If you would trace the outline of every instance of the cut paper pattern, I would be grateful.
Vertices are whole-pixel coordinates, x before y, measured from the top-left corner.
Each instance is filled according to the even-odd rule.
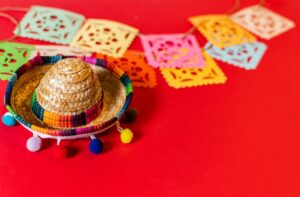
[[[227,78],[225,75],[213,59],[204,51],[204,57],[206,61],[206,63],[205,67],[201,68],[162,68],[160,69],[163,76],[170,87],[177,88],[181,88],[198,86],[207,85],[218,84],[222,84],[226,82]]]
[[[60,44],[69,44],[72,40],[79,29],[81,25],[85,19],[84,16],[80,15],[76,13],[60,9],[40,6],[34,6],[30,8],[30,9],[22,20],[19,26],[20,30],[19,32],[17,27],[14,32],[14,33],[19,36],[41,40],[47,41]]]
[[[93,19],[89,19],[81,29],[76,36],[70,45],[72,46],[86,50],[118,58],[122,56],[127,49],[135,38],[139,31],[138,29],[129,26],[124,24],[112,21],[107,20]]]
[[[295,27],[295,23],[292,21],[260,5],[256,5],[254,6],[248,7],[237,12],[231,16],[232,20],[260,37],[268,40],[287,31],[292,28]]]
[[[144,35],[140,36],[145,52],[147,59],[149,64],[156,68],[158,67],[163,68],[184,68],[199,67],[199,68],[203,67],[205,63],[201,51],[200,47],[194,35],[176,34],[164,34],[162,35]]]
[[[214,46],[210,43],[206,43],[205,49],[212,57],[219,60],[236,66],[250,70],[251,69],[255,69],[263,56],[267,48],[268,47],[264,44],[260,42],[252,42],[250,43],[249,43],[238,45],[233,46],[222,49],[219,48]]]
[[[89,56],[93,55],[89,52],[79,49],[66,46],[47,45],[35,45],[34,48],[33,52],[31,53],[31,57],[33,57],[37,55],[46,56],[55,56],[59,55],[70,56]]]
[[[206,15],[204,16],[197,16],[189,18],[189,20],[203,35],[209,41],[216,46],[220,48],[223,48],[239,44],[241,44],[255,41],[256,37],[242,28],[231,20],[229,16],[225,15]]]
[[[22,44],[9,42],[1,42],[0,45],[0,79],[3,80],[8,80],[15,71],[23,64],[27,62],[30,56],[30,54],[34,46]]]
[[[138,51],[128,50],[128,52],[127,50],[122,58],[117,58],[109,57],[106,55],[100,54],[96,54],[97,59],[98,58],[107,60],[110,64],[113,64],[119,66],[122,70],[126,72],[126,73],[132,81],[133,86],[137,87],[152,88],[156,86],[157,85],[155,69],[154,71],[153,67],[148,64],[147,63],[143,52]]]

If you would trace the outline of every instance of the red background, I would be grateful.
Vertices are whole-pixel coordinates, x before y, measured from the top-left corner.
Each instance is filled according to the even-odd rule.
[[[75,155],[67,159],[54,157],[55,141],[44,141],[45,148],[37,153],[29,153],[24,146],[31,134],[20,126],[9,128],[0,123],[0,197],[25,196],[106,196],[172,196],[206,196],[251,197],[258,196],[287,197],[300,195],[300,158],[299,154],[300,144],[299,109],[300,93],[299,29],[296,28],[270,41],[265,41],[269,48],[258,69],[253,71],[247,71],[219,62],[219,64],[228,77],[227,83],[223,85],[192,88],[177,90],[169,88],[157,70],[158,86],[153,89],[136,88],[132,106],[137,108],[140,114],[136,123],[129,126],[136,134],[134,142],[129,145],[124,145],[120,142],[118,133],[114,130],[101,136],[105,144],[105,153],[97,156],[91,154],[88,148],[89,140],[82,140],[63,142],[74,150]],[[232,6],[234,0],[172,0],[154,0],[150,1],[132,0],[109,0],[105,1],[87,0],[58,1],[42,0],[13,0],[5,1],[1,0],[0,6],[14,6],[29,7],[36,4],[63,8],[84,14],[88,18],[103,18],[115,20],[137,27],[145,34],[158,33],[179,33],[187,31],[191,26],[187,21],[187,17],[200,14],[223,13]],[[299,0],[268,0],[268,7],[286,16],[300,24]],[[13,26],[10,22],[0,19],[1,39],[12,34]],[[0,81],[0,97],[3,98],[6,82]],[[246,0],[241,2],[243,7],[254,4],[258,1]],[[130,49],[142,49],[138,38]],[[199,33],[194,32],[202,46],[206,43]],[[17,41],[29,43],[43,43],[27,39],[18,39]],[[10,12],[20,20],[23,13]],[[6,111],[3,104],[0,108],[1,115]]]

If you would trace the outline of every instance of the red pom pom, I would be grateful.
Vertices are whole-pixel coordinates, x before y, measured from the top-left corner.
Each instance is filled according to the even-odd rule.
[[[55,155],[57,158],[67,158],[68,156],[68,151],[66,147],[59,145],[61,146],[56,146]]]

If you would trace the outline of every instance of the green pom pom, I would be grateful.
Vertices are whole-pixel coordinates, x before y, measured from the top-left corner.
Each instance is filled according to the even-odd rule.
[[[130,108],[126,110],[120,121],[122,122],[120,123],[131,123],[135,121],[137,119],[138,113],[137,109],[134,108]]]

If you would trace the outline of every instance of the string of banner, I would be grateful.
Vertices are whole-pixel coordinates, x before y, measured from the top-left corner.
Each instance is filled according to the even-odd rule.
[[[40,6],[33,6],[29,9],[12,7],[0,8],[0,16],[8,19],[16,25],[14,36],[0,43],[0,80],[8,80],[15,70],[29,59],[38,54],[47,56],[56,55],[77,55],[93,56],[104,59],[122,68],[131,78],[134,86],[152,88],[157,85],[155,69],[159,69],[169,86],[175,88],[181,88],[215,84],[224,84],[228,79],[215,60],[227,63],[247,70],[256,69],[268,46],[256,38],[257,36],[267,41],[295,27],[294,22],[272,11],[265,7],[265,1],[261,0],[259,4],[238,10],[240,6],[240,1],[236,0],[234,6],[225,14],[204,15],[194,16],[188,19],[194,26],[185,33],[149,35],[140,34],[137,28],[115,21],[100,19],[86,19],[83,15],[62,9]],[[32,45],[12,42],[17,36],[50,42],[61,45]],[[144,51],[129,50],[131,44],[138,35],[140,38]],[[24,18],[19,22],[13,17],[4,11],[26,11]],[[203,48],[200,47],[196,38],[193,33],[197,30],[208,40]]]

